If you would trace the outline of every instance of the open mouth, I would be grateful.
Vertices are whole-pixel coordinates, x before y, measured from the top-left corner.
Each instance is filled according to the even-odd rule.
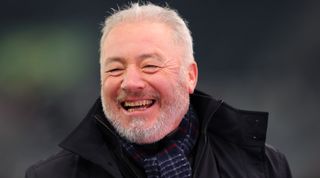
[[[126,110],[129,112],[137,111],[141,111],[146,109],[152,106],[155,102],[155,100],[141,100],[137,101],[127,101],[121,102],[121,106]]]

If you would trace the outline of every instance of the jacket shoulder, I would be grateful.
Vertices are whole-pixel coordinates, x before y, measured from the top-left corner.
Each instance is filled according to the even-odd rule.
[[[275,148],[273,146],[266,144],[265,148],[265,152],[266,158],[267,160],[265,165],[268,173],[270,174],[269,177],[278,178],[290,178],[292,177],[288,162],[285,156],[285,155]]]
[[[26,174],[26,178],[57,178],[55,177],[64,178],[69,178],[74,177],[75,169],[79,166],[77,166],[80,160],[79,156],[70,152],[63,150],[46,159],[38,162],[27,169]]]

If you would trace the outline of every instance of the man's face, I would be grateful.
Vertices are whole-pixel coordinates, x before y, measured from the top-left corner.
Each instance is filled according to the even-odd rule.
[[[188,109],[189,103],[189,93],[193,92],[196,83],[197,75],[196,63],[185,65],[182,58],[184,51],[182,47],[173,42],[172,30],[166,25],[161,23],[139,22],[133,23],[121,23],[115,26],[109,33],[101,47],[101,92],[103,108],[108,119],[119,133],[130,141],[141,144],[146,143],[152,143],[158,141],[178,127],[181,120]]]

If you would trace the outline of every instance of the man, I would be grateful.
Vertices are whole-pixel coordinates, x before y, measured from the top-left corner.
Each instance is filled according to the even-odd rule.
[[[55,155],[29,168],[26,174],[27,178],[61,178],[152,177],[166,177],[263,178],[285,178],[292,177],[285,157],[275,149],[265,144],[267,123],[267,113],[238,110],[199,91],[195,90],[198,75],[197,66],[193,56],[192,38],[186,24],[174,10],[150,4],[143,5],[133,4],[131,6],[117,12],[106,19],[100,44],[101,50],[100,56],[101,74],[101,95],[88,114],[76,130],[61,143],[62,151]]]

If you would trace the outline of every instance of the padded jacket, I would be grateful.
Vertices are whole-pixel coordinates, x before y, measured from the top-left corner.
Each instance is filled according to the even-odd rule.
[[[246,111],[233,108],[222,101],[216,100],[209,96],[197,90],[194,94],[190,95],[190,101],[199,117],[201,125],[199,138],[190,158],[192,165],[193,177],[202,178],[292,178],[288,164],[284,155],[274,148],[265,144],[266,136],[268,113],[262,112]],[[110,177],[119,178],[123,178],[146,177],[143,170],[138,167],[123,153],[113,128],[107,121],[103,113],[100,99],[98,99],[87,115],[77,128],[60,144],[61,151],[45,160],[40,161],[28,169],[26,173],[26,178],[106,178]]]

